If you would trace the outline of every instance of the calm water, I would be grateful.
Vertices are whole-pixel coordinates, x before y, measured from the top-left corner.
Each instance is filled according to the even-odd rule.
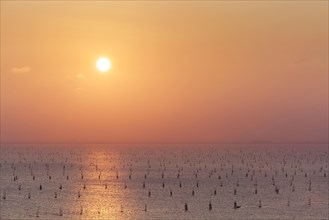
[[[19,146],[1,146],[1,219],[171,219],[328,219],[328,145],[267,145],[171,146],[116,146],[94,145],[85,146],[55,145],[43,145]],[[234,201],[240,208],[234,209]]]

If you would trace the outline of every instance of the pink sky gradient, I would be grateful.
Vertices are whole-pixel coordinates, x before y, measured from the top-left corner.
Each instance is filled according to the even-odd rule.
[[[1,142],[54,142],[151,143],[208,143],[269,141],[274,142],[328,142],[328,1],[270,1],[150,2],[79,1],[75,2],[53,1],[1,1]],[[100,74],[95,65],[98,58],[106,55],[111,61],[113,68],[106,74]]]

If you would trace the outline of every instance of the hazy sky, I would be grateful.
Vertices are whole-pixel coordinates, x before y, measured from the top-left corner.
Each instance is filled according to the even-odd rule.
[[[1,142],[52,142],[173,143],[274,141],[279,142],[328,142],[328,1],[258,1],[162,2],[58,1],[1,1]],[[112,69],[106,74],[101,74],[96,68],[97,58],[107,56],[112,61]]]

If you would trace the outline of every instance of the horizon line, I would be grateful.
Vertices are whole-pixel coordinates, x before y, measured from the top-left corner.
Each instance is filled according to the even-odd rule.
[[[216,145],[225,144],[329,144],[329,142],[317,141],[319,142],[298,142],[292,141],[288,142],[274,141],[264,141],[244,142],[1,142],[0,140],[0,144],[18,144],[16,145],[25,144],[51,144],[49,145],[56,144],[80,144],[85,145],[94,144],[115,145],[183,145],[202,144]]]

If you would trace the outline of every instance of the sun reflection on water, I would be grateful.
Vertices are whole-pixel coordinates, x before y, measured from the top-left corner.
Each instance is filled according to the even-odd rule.
[[[88,219],[117,219],[126,216],[132,206],[130,198],[133,197],[131,190],[125,188],[127,180],[127,173],[120,173],[120,167],[125,165],[116,153],[106,152],[100,149],[96,149],[98,150],[88,153],[88,157],[82,166],[86,169],[86,177],[84,177],[85,187],[81,194],[81,200],[79,213]]]

